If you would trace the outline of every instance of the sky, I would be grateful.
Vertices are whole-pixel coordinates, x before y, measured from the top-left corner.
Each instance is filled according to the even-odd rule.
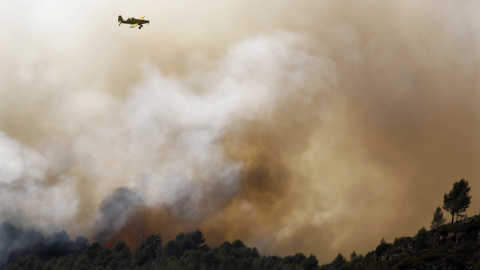
[[[388,243],[401,236],[413,236],[422,227],[429,228],[436,206],[443,206],[443,197],[462,177],[471,183],[472,205],[466,212],[470,217],[479,213],[480,107],[480,3],[472,1],[386,1],[375,0],[343,1],[280,0],[272,1],[234,0],[125,1],[2,0],[0,39],[0,220],[49,233],[64,229],[71,235],[84,235],[91,239],[122,239],[134,243],[144,229],[147,234],[160,232],[166,241],[179,233],[201,229],[210,245],[240,239],[249,246],[257,247],[262,254],[292,255],[298,252],[315,255],[321,263],[329,262],[340,252],[348,257],[352,250],[361,255],[375,248],[383,237]],[[119,14],[124,18],[144,16],[151,22],[140,30],[116,23]]]

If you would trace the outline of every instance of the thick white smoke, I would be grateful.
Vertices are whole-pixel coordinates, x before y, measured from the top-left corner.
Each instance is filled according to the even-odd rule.
[[[62,226],[85,226],[85,221],[77,220],[79,215],[83,219],[95,221],[90,226],[98,226],[98,218],[94,218],[101,202],[118,188],[127,187],[132,188],[147,206],[155,208],[170,207],[182,217],[196,219],[219,208],[240,190],[240,171],[243,165],[225,155],[220,140],[228,126],[237,121],[270,117],[275,104],[284,103],[301,88],[314,81],[322,80],[322,72],[328,71],[323,61],[301,50],[305,37],[286,33],[279,33],[274,35],[253,37],[232,46],[225,57],[205,68],[204,63],[198,63],[198,54],[192,56],[191,70],[181,77],[165,75],[159,67],[147,61],[131,69],[142,69],[143,79],[130,86],[128,93],[123,98],[95,88],[66,90],[49,102],[48,121],[40,123],[47,129],[53,129],[54,133],[40,139],[36,149],[22,149],[19,142],[11,143],[17,156],[12,163],[3,166],[15,167],[6,172],[5,181],[13,183],[29,181],[20,188],[7,189],[13,204],[7,212],[30,207],[21,203],[25,189],[32,193],[28,202],[47,209],[56,205],[71,206],[62,211],[55,211],[56,219],[40,214],[34,218],[43,227],[51,221]],[[58,179],[47,179],[49,170],[56,170],[57,175],[50,176]],[[43,197],[45,190],[51,189],[56,195]],[[204,204],[205,199],[213,197],[214,203]],[[176,205],[185,201],[189,201],[183,208]],[[118,217],[117,221],[123,223],[126,219]],[[4,134],[5,140],[15,141]],[[45,198],[38,204],[38,196]]]
[[[29,227],[37,225],[47,230],[48,225],[55,224],[61,224],[71,219],[75,218],[78,201],[75,187],[71,185],[66,177],[59,177],[59,181],[54,184],[48,183],[48,177],[54,168],[55,160],[47,153],[42,153],[36,150],[23,145],[18,141],[8,137],[5,133],[0,133],[0,158],[1,200],[2,204],[1,217],[3,221],[9,221],[17,225]]]

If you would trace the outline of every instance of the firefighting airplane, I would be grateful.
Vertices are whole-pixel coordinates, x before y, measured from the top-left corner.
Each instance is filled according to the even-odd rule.
[[[130,28],[135,28],[133,27],[139,26],[139,29],[141,29],[145,23],[149,24],[149,20],[144,20],[145,16],[142,16],[137,19],[135,18],[128,18],[127,20],[123,20],[122,16],[118,16],[119,27],[122,23],[129,24],[131,24]]]

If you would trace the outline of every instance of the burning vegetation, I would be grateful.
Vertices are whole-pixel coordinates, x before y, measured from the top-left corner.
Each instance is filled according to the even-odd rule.
[[[79,237],[74,241],[69,240],[68,234],[64,231],[45,237],[40,233],[33,230],[29,231],[18,229],[8,223],[3,223],[0,228],[0,243],[10,243],[1,247],[0,267],[6,270],[103,269],[249,269],[315,269],[320,270],[357,269],[468,269],[480,266],[480,259],[477,254],[480,250],[480,216],[476,215],[470,218],[465,215],[455,223],[445,224],[442,211],[439,206],[434,213],[430,232],[422,227],[415,236],[395,238],[394,243],[387,243],[383,238],[375,250],[369,252],[364,256],[353,251],[349,260],[339,253],[332,262],[320,266],[315,255],[306,256],[302,253],[283,257],[261,255],[257,248],[246,246],[241,240],[227,241],[215,247],[210,246],[200,230],[179,234],[173,239],[164,244],[161,234],[154,234],[145,238],[142,231],[135,244],[129,245],[124,241],[118,239],[114,245],[109,241],[89,243],[84,237]],[[444,196],[444,209],[451,212],[452,216],[464,212],[469,207],[471,196],[469,196],[470,188],[468,181],[462,179],[454,184],[452,190]],[[121,197],[125,195],[126,190],[120,190],[117,194]]]

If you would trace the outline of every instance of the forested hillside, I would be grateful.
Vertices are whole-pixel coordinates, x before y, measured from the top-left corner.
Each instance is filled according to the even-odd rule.
[[[83,241],[84,237],[78,238],[76,242],[69,241],[66,233],[62,231],[63,239],[58,242],[49,241],[50,237],[45,239],[39,232],[26,232],[15,228],[9,224],[5,223],[1,227],[16,231],[18,235],[23,239],[33,234],[45,240],[32,242],[31,246],[23,245],[9,249],[4,262],[11,262],[4,270],[17,270],[21,269],[30,270],[65,269],[159,269],[305,269],[318,269],[318,260],[314,255],[306,256],[302,253],[298,253],[292,256],[281,257],[277,256],[262,256],[257,249],[248,247],[241,241],[225,242],[217,248],[208,246],[202,232],[198,230],[190,233],[180,233],[172,240],[163,245],[161,235],[151,235],[144,239],[139,239],[139,248],[132,249],[123,241],[119,241],[114,244],[107,243],[102,244],[95,242],[87,245]]]
[[[5,237],[5,232],[12,233],[22,241],[9,238],[11,246],[4,245],[1,251],[4,265],[9,262],[5,270],[33,269],[37,270],[60,269],[255,269],[400,269],[480,269],[480,216],[475,216],[450,224],[443,224],[432,230],[421,228],[414,237],[397,237],[392,244],[382,240],[377,247],[365,255],[359,255],[354,252],[347,258],[340,254],[330,263],[319,266],[317,258],[313,255],[307,256],[301,253],[285,257],[261,255],[255,247],[247,247],[242,241],[226,242],[217,247],[208,247],[201,231],[178,234],[175,239],[163,244],[161,235],[152,235],[140,240],[137,248],[131,248],[123,241],[119,241],[114,244],[87,243],[85,238],[81,237],[72,242],[64,231],[45,238],[41,233],[33,231],[27,232],[15,228],[6,222],[1,225],[1,236]],[[19,243],[29,237],[28,246]]]
[[[114,244],[107,242],[90,242],[83,236],[77,237],[75,241],[71,241],[69,236],[64,230],[46,237],[41,233],[33,230],[25,231],[5,222],[0,227],[0,267],[9,270],[41,270],[72,269],[76,270],[91,269],[99,270],[106,269],[248,269],[275,269],[279,270],[312,269],[330,270],[369,269],[480,269],[480,215],[468,218],[464,213],[471,203],[470,188],[468,181],[462,179],[454,183],[452,190],[444,195],[444,210],[451,214],[451,223],[445,224],[446,219],[440,206],[434,211],[430,229],[421,228],[414,237],[396,237],[393,243],[387,243],[383,238],[377,247],[363,256],[352,252],[349,259],[339,253],[331,263],[320,266],[315,255],[307,256],[301,253],[285,257],[261,255],[255,247],[248,247],[240,240],[225,242],[217,247],[210,247],[201,231],[197,230],[189,233],[181,233],[165,244],[160,234],[146,237],[140,236],[135,247],[130,247],[123,241],[118,241]]]
[[[382,239],[380,243],[376,248],[365,255],[357,255],[354,251],[348,259],[340,253],[331,263],[320,266],[320,269],[324,270],[337,269],[459,269],[480,269],[480,218],[477,214],[476,216],[450,224],[445,224],[429,231],[422,227],[414,237],[396,237],[393,243],[388,243]]]
[[[465,213],[471,203],[470,188],[468,181],[462,179],[453,184],[452,190],[444,195],[442,208],[451,214],[451,224],[444,224],[446,220],[440,207],[436,207],[430,226],[431,230],[428,231],[422,227],[414,237],[396,237],[393,243],[387,243],[383,238],[376,249],[369,252],[364,256],[352,252],[348,261],[341,253],[330,263],[320,267],[324,270],[335,269],[450,269],[480,269],[480,218],[477,214],[469,219]]]

